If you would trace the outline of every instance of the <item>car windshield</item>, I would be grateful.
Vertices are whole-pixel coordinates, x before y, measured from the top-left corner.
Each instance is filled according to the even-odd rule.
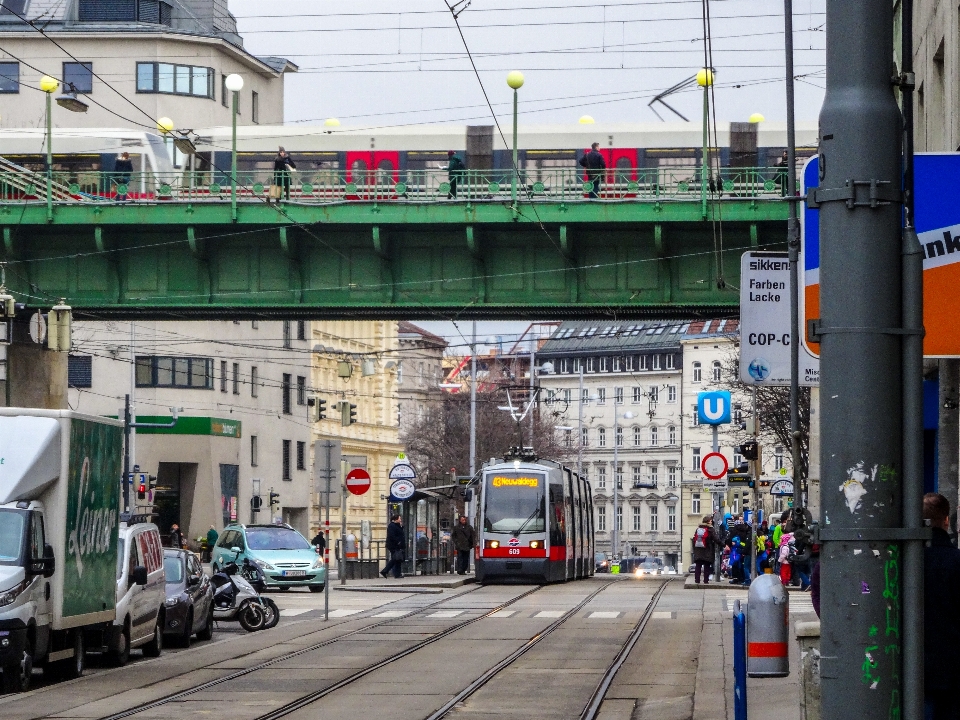
[[[641,568],[646,571],[651,571],[660,569],[657,563],[650,561],[646,562],[642,563]]]
[[[178,557],[164,557],[164,568],[167,584],[177,584],[182,582],[183,578],[183,561]]]
[[[275,528],[248,528],[246,532],[247,542],[250,550],[308,550],[312,548],[303,536],[294,530],[286,528],[277,527]]]
[[[543,484],[544,476],[504,473],[490,476],[485,488],[484,525],[485,529],[492,532],[531,533],[543,533],[545,526],[545,518]]]
[[[25,512],[17,510],[1,510],[0,515],[0,564],[7,565],[18,563],[20,559],[24,540],[27,517]]]

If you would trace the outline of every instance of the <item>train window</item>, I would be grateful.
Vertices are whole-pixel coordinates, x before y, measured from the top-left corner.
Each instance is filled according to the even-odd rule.
[[[76,92],[83,93],[92,93],[92,63],[86,62],[63,62],[63,78],[65,86],[73,88]]]
[[[544,495],[542,487],[544,480],[543,476],[530,474],[524,475],[510,473],[489,478],[489,486],[484,494],[485,503],[484,512],[484,527],[489,532],[507,532],[517,534],[543,532],[545,528],[544,517]]]
[[[19,93],[19,62],[0,62],[0,93],[8,94]]]

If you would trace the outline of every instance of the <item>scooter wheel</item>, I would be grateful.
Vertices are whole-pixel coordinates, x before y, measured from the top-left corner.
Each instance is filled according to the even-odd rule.
[[[274,601],[267,597],[260,597],[265,607],[265,621],[261,629],[266,630],[274,627],[278,624],[280,617],[280,610]]]
[[[257,604],[249,603],[239,610],[238,619],[241,626],[248,632],[253,632],[262,629],[266,620],[263,610]]]

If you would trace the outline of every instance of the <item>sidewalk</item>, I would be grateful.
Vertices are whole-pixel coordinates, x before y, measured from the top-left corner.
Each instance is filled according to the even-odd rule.
[[[443,574],[441,575],[429,575],[407,576],[397,579],[391,577],[386,579],[379,577],[375,579],[349,580],[343,585],[336,579],[331,580],[331,588],[335,590],[361,592],[441,592],[445,589],[451,589],[474,583],[475,579],[473,574],[461,576],[454,574]]]

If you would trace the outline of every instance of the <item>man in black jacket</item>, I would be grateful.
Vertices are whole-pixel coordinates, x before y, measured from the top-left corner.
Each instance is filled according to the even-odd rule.
[[[944,496],[936,493],[927,493],[923,501],[923,518],[930,521],[933,534],[931,542],[924,552],[924,661],[926,717],[936,720],[960,720],[960,703],[957,698],[957,688],[960,683],[960,655],[956,652],[960,646],[960,615],[957,611],[957,604],[960,599],[960,550],[951,541],[949,535],[950,503]]]
[[[404,559],[405,539],[400,514],[394,514],[387,528],[386,547],[389,556],[389,560],[381,572],[381,574],[385,579],[392,569],[394,578],[402,578],[402,563]]]
[[[466,516],[461,515],[457,524],[451,533],[451,538],[457,553],[457,562],[456,567],[458,575],[465,575],[469,568],[469,560],[475,544],[475,534],[473,526],[469,524]]]
[[[591,150],[582,157],[579,163],[586,171],[588,182],[592,183],[592,188],[589,193],[590,198],[599,198],[600,181],[606,166],[603,156],[598,150],[599,146],[599,142],[594,142],[591,147]]]

